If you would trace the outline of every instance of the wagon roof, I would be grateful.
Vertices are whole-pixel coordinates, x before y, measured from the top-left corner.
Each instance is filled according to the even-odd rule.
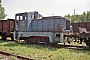
[[[16,20],[14,19],[6,19],[9,20]]]
[[[3,19],[5,20],[0,20],[1,21],[13,20],[16,20],[14,19]]]

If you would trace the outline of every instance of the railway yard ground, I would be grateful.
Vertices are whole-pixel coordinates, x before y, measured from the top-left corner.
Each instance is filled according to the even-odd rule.
[[[5,59],[9,60],[7,59],[11,60],[9,59],[13,60],[11,59],[15,60],[19,60],[17,58],[17,56],[23,56],[29,58],[31,58],[37,60],[90,60],[90,48],[87,47],[86,49],[68,49],[65,47],[66,48],[61,47],[63,48],[57,48],[49,46],[45,47],[47,46],[43,46],[35,44],[28,44],[30,45],[24,44],[20,44],[15,42],[7,41],[0,40],[0,51],[6,52],[11,54],[14,56],[5,56],[1,54],[0,55],[0,59],[5,60]],[[74,44],[73,41],[72,43]]]
[[[12,56],[8,56],[1,54],[0,55],[0,60],[21,60],[16,58],[17,57]]]

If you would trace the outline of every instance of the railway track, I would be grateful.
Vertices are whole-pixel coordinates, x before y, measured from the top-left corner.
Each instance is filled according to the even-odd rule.
[[[69,49],[80,50],[86,50],[90,47],[86,46],[81,46],[69,45],[58,45],[54,47],[59,48],[64,48]]]
[[[78,50],[88,50],[90,48],[87,46],[81,46],[83,45],[79,46],[73,45],[69,44],[69,45],[57,44],[52,44],[54,45],[50,44],[46,45],[42,43],[38,43],[40,44],[35,44],[37,45],[45,47],[48,47],[59,48],[71,49]],[[36,43],[31,43],[34,44]]]
[[[45,47],[49,47],[60,48],[70,49],[81,50],[85,50],[89,49],[89,46],[83,45],[85,46],[81,45],[77,45],[67,44],[66,45],[62,44],[51,44],[51,43],[47,45],[43,43],[32,43],[30,44],[34,44]],[[20,43],[18,42],[19,41],[13,41],[17,43]],[[19,44],[28,44],[26,43],[21,43]]]
[[[30,58],[22,56],[17,55],[13,55],[13,54],[2,51],[0,51],[0,54],[10,57],[8,56],[14,56],[19,60],[36,60],[34,58]]]

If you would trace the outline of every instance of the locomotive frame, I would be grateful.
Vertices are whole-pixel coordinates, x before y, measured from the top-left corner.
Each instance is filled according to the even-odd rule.
[[[15,24],[16,28],[15,26],[16,30],[14,32],[14,39],[20,40],[24,40],[28,43],[34,42],[38,43],[43,42],[47,44],[48,43],[60,43],[58,42],[63,43],[64,43],[70,40],[65,39],[67,40],[64,40],[65,37],[63,36],[66,34],[70,34],[70,20],[64,17],[58,16],[53,16],[45,17],[41,17],[43,16],[36,11],[33,12],[31,12],[17,13],[15,16]],[[49,28],[47,30],[46,26],[46,24]],[[38,22],[38,24],[35,23]],[[69,36],[68,38],[70,38]],[[51,23],[52,22],[54,23]]]

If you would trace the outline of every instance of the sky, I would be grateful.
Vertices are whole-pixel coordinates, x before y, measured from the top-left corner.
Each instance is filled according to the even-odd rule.
[[[28,12],[37,11],[44,16],[64,16],[68,14],[73,15],[74,13],[74,8],[75,10],[75,14],[82,14],[83,12],[90,11],[90,0],[2,0],[2,5],[5,9],[5,13],[7,14],[6,20],[8,18],[13,18],[14,19],[15,18],[15,14],[17,13]]]

